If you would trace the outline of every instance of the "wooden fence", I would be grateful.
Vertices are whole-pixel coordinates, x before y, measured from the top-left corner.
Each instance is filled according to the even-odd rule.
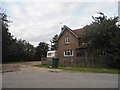
[[[73,58],[59,58],[59,65],[68,66],[85,66],[90,67],[88,66],[92,67],[96,66],[94,67],[104,67],[105,66],[105,62],[101,59],[95,59],[95,57],[93,61],[93,59],[90,58],[92,57],[88,57],[87,59],[84,57],[77,57]],[[49,64],[51,67],[52,63],[52,58],[45,58],[47,57],[41,59],[41,64]]]

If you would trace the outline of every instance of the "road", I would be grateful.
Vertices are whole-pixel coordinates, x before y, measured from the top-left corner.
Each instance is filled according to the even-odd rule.
[[[4,72],[2,75],[2,88],[118,88],[118,74],[104,74],[98,73],[100,74],[90,73],[77,72],[71,71],[58,71],[56,72],[41,68],[35,68],[40,70],[30,69],[30,66],[29,69],[23,70],[23,69],[19,71],[8,72]]]

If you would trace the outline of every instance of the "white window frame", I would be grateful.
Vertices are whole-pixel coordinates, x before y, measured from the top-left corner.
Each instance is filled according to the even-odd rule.
[[[69,44],[70,43],[70,39],[67,35],[67,37],[65,37],[65,44]]]
[[[73,56],[73,50],[65,50],[64,52],[64,56]]]

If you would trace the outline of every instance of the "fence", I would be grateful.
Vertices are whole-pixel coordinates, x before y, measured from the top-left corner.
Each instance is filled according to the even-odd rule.
[[[42,57],[41,60],[41,64],[47,64],[52,65],[52,58]]]
[[[70,57],[66,57],[64,58],[59,58],[59,65],[66,66],[85,66],[90,67],[88,66],[92,67],[90,66],[95,67],[105,67],[105,63],[104,59],[100,58],[94,58],[94,59],[91,57],[86,57],[88,58],[84,57],[76,57],[72,58]],[[47,58],[45,57],[41,59],[41,64],[47,64],[51,66],[52,64],[52,58]]]

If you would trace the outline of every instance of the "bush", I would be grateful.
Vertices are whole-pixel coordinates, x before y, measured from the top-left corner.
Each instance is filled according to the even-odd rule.
[[[111,68],[115,68],[120,69],[120,65],[119,67],[120,63],[119,61],[120,61],[118,57],[114,55],[110,54],[107,54],[105,57],[105,62],[106,60],[105,64],[106,62],[106,67]]]

